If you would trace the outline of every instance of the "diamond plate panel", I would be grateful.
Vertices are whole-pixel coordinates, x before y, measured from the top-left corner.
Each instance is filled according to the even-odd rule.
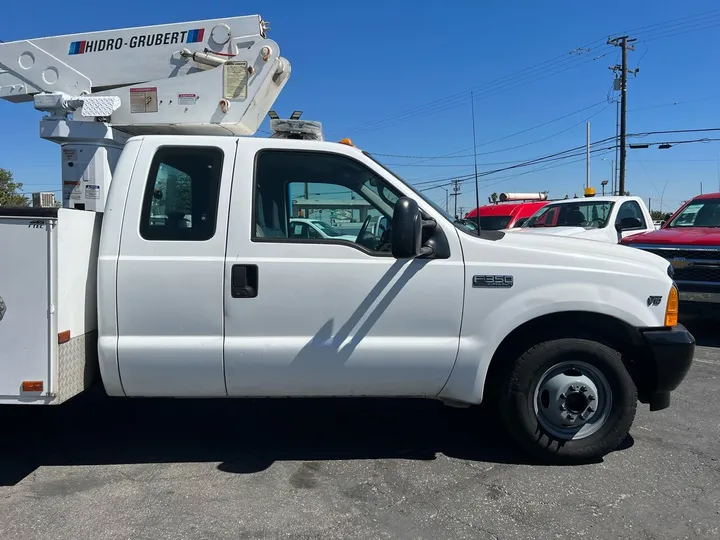
[[[95,117],[108,117],[121,106],[121,101],[119,97],[115,96],[96,96],[94,97],[83,97],[83,106],[81,112],[82,116]]]
[[[69,399],[93,385],[99,378],[99,373],[97,353],[97,330],[77,337],[65,343],[59,345],[58,382],[57,398],[52,403],[59,404]]]

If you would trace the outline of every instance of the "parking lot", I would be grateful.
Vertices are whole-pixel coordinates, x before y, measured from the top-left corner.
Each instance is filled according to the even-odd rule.
[[[642,405],[629,439],[601,463],[574,467],[554,467],[534,465],[499,437],[495,421],[484,412],[446,408],[432,402],[375,400],[245,401],[111,400],[93,392],[59,408],[25,408],[2,413],[3,440],[0,452],[0,539],[216,539],[413,538],[548,539],[572,537],[653,539],[718,538],[720,534],[720,403],[720,341],[713,341],[711,328],[696,328],[699,345],[694,366],[667,410],[653,414]]]

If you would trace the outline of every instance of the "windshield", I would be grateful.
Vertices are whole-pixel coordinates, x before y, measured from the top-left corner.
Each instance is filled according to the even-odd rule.
[[[499,230],[507,228],[512,216],[487,216],[485,217],[481,216],[480,219],[481,228],[484,230]],[[476,218],[470,218],[474,220]]]
[[[665,228],[684,227],[709,227],[716,228],[720,227],[720,199],[707,199],[689,203]]]
[[[332,237],[337,237],[343,234],[334,229],[328,224],[322,221],[317,221],[313,220],[312,223],[326,235]]]
[[[383,164],[375,159],[372,155],[365,151],[362,151],[363,154],[399,180],[406,186],[416,195],[424,201],[458,228],[466,232],[477,235],[476,226],[472,228],[464,224],[462,220],[457,220],[450,214],[437,204],[425,196],[413,187],[401,177]],[[482,217],[481,219],[481,227],[482,225]]]
[[[607,201],[579,201],[577,202],[546,205],[529,218],[523,227],[582,227],[586,229],[603,228],[608,224],[608,220],[614,203]]]

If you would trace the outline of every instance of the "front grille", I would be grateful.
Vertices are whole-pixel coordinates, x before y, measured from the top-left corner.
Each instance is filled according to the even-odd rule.
[[[720,246],[716,249],[699,249],[685,248],[677,249],[672,246],[657,246],[643,245],[635,247],[660,256],[671,262],[675,259],[682,259],[674,268],[674,279],[679,282],[697,282],[720,283]]]
[[[701,266],[697,266],[695,267],[691,267],[680,269],[675,269],[674,279],[678,281],[699,281],[720,282],[720,268],[705,268]]]
[[[716,250],[701,250],[679,249],[646,248],[645,248],[642,249],[668,259],[675,258],[681,258],[699,260],[720,260],[720,249]]]

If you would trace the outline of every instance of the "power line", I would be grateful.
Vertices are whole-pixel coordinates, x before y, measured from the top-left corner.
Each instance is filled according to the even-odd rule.
[[[704,17],[700,17],[694,20],[690,20],[667,25],[663,28],[643,32],[633,31],[632,33],[644,42],[656,40],[683,34],[690,32],[702,30],[714,27],[720,24],[720,10],[715,10],[715,14]]]
[[[680,133],[690,133],[711,132],[720,131],[720,128],[698,128],[688,129],[660,130],[630,133],[625,136],[628,138],[634,138],[645,137],[649,135],[675,134]],[[414,159],[455,159],[463,157],[473,157],[473,154],[459,155],[452,156],[448,155],[438,156],[404,156],[392,154],[388,154],[368,152],[370,155],[377,156]],[[615,139],[615,135],[591,143],[591,146]],[[502,152],[509,149],[507,149],[484,153],[479,153],[478,155],[485,155]],[[586,148],[584,145],[576,148]],[[460,167],[462,165],[454,165]]]
[[[529,160],[506,167],[484,171],[477,174],[481,177],[488,176],[501,172],[518,168],[568,159],[573,157],[584,156],[586,151],[586,146],[584,145],[579,147]],[[443,178],[439,178],[417,182],[408,181],[411,185],[416,186],[431,184],[439,184],[425,188],[419,191],[424,191],[451,184],[444,184],[441,182],[451,181],[459,179],[463,180],[473,178],[475,174],[469,174],[465,175]],[[603,148],[596,148],[591,150],[591,154],[612,150],[614,146]]]
[[[570,51],[502,77],[488,81],[470,90],[478,93],[477,99],[483,99],[525,84],[548,77],[581,66],[589,61],[578,61],[585,55],[603,47],[604,37]],[[720,24],[720,18],[715,19],[720,13],[718,9],[655,23],[630,30],[624,33],[632,33],[644,41],[666,38],[688,32],[711,28]],[[382,118],[361,123],[346,129],[345,133],[371,129],[378,129],[451,109],[466,104],[468,90],[431,101],[417,107],[389,115]],[[589,60],[596,60],[610,53]],[[562,67],[559,71],[552,71]],[[542,73],[543,77],[536,77]]]
[[[501,84],[476,94],[474,98],[477,101],[517,88],[526,84],[554,76],[569,70],[599,59],[611,53],[607,53],[582,62],[560,63],[558,65],[543,71],[541,76],[534,74],[531,76],[526,76],[514,81],[510,81],[506,84]],[[355,131],[380,129],[389,127],[400,123],[427,117],[432,114],[436,114],[442,112],[467,104],[468,100],[466,97],[458,99],[445,101],[442,106],[435,106],[430,109],[420,108],[405,112],[400,116],[364,124],[349,131]]]
[[[502,77],[488,81],[471,89],[474,92],[481,92],[476,99],[481,99],[496,94],[498,90],[505,91],[516,85],[534,81],[537,74],[543,74],[543,78],[554,75],[567,69],[581,66],[589,61],[579,61],[583,56],[593,51],[592,46],[597,45],[604,47],[603,39],[599,39],[568,52]],[[468,100],[468,90],[439,99],[431,101],[417,107],[396,113],[376,120],[366,122],[347,128],[345,132],[350,132],[373,128],[385,127],[420,116],[427,116],[433,112],[439,112],[465,104]],[[560,71],[547,72],[558,68],[567,68]]]
[[[515,133],[481,143],[475,147],[466,148],[442,155],[436,156],[415,156],[381,153],[373,153],[373,155],[406,159],[419,159],[425,161],[435,159],[454,159],[462,157],[474,157],[474,153],[465,155],[455,155],[461,152],[468,152],[480,147],[485,146],[520,135],[559,121],[584,111],[598,106],[607,102],[604,100],[584,107],[572,112]],[[507,151],[531,145],[548,139],[563,133],[585,122],[604,111],[608,106],[577,123],[554,134],[544,138],[517,146],[480,154],[477,155],[485,155]],[[416,165],[415,163],[406,164],[406,166]]]
[[[707,97],[685,100],[681,100],[669,103],[660,104],[643,107],[637,107],[632,109],[628,109],[628,112],[631,112],[659,108],[675,106],[690,103],[720,99],[720,95],[716,95]]]
[[[629,30],[620,34],[626,33],[639,34],[648,29],[660,26],[673,26],[676,24],[685,24],[678,22],[698,17],[702,15],[708,15],[716,13],[720,15],[720,9],[711,10],[691,15],[681,17],[647,25]]]
[[[577,157],[585,154],[586,145],[583,145],[546,155],[526,159],[509,166],[480,172],[478,176],[486,176],[500,172],[526,166]],[[720,132],[720,128],[704,128],[702,129],[667,130],[650,131],[633,134],[628,134],[628,137],[643,137],[651,135],[658,135],[676,133]],[[415,186],[446,182],[457,178],[468,179],[473,178],[473,174],[425,179],[419,181],[407,180],[407,182]],[[611,151],[615,149],[615,145],[597,148],[598,145],[614,140],[614,136],[601,139],[590,143],[592,155],[600,152]],[[648,145],[693,143],[700,142],[713,142],[720,139],[703,138],[681,141],[663,141],[647,143]]]

